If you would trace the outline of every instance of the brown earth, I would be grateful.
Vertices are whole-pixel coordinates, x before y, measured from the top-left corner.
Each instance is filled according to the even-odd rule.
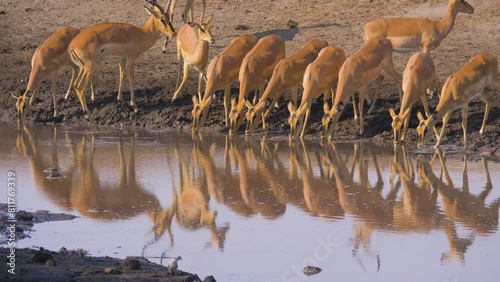
[[[320,38],[345,49],[347,55],[354,53],[363,43],[361,32],[363,25],[373,18],[398,16],[439,18],[444,16],[447,0],[358,0],[268,0],[264,1],[220,0],[209,0],[207,14],[213,14],[212,31],[217,42],[210,47],[210,58],[224,49],[232,38],[247,33],[261,36],[273,33],[282,36],[286,41],[287,55],[291,54],[312,38]],[[0,43],[0,119],[15,122],[14,99],[8,95],[9,91],[25,89],[29,74],[31,57],[35,49],[56,29],[65,25],[81,28],[104,21],[125,22],[141,25],[148,19],[140,1],[110,0],[60,1],[50,0],[14,1],[6,0],[0,8],[0,34],[2,39]],[[170,43],[167,55],[161,53],[162,38],[136,62],[136,102],[140,111],[135,114],[130,106],[116,101],[118,70],[116,62],[112,61],[101,64],[95,76],[96,101],[88,103],[92,114],[91,124],[113,126],[137,126],[155,128],[184,128],[189,131],[191,120],[191,94],[196,94],[197,80],[193,70],[181,98],[174,102],[170,101],[174,91],[178,65],[175,53],[175,43]],[[484,1],[468,0],[475,9],[474,15],[459,14],[454,29],[436,50],[432,52],[440,84],[479,52],[484,51],[500,58],[500,27],[500,1],[492,0]],[[83,116],[80,104],[74,94],[67,100],[62,100],[70,78],[70,67],[65,67],[60,73],[58,86],[60,115],[54,119],[49,80],[45,82],[32,110],[27,117],[27,122],[44,123],[87,124]],[[469,150],[494,152],[499,148],[500,99],[494,100],[485,134],[479,134],[485,104],[479,99],[473,99],[469,109],[468,136]],[[381,97],[374,112],[366,118],[364,137],[388,143],[392,137],[388,108],[399,108],[396,84],[387,78],[383,83]],[[289,95],[280,101],[280,109],[275,111],[269,120],[270,130],[280,134],[286,134],[288,129],[286,105]],[[462,146],[461,111],[456,111],[451,118],[443,144]],[[345,139],[357,139],[358,123],[352,119],[352,107],[348,106],[341,118],[338,133]],[[223,107],[220,101],[212,104],[204,131],[224,131]],[[321,103],[313,105],[308,138],[317,139],[322,113]],[[396,69],[401,74],[411,54],[394,54]],[[409,139],[415,141],[416,111],[423,109],[418,103],[410,119]],[[182,1],[178,1],[174,24],[177,30],[181,23]],[[232,94],[238,94],[238,85],[235,81],[232,88]],[[124,101],[129,98],[128,87],[124,86]],[[437,106],[437,99],[430,102],[431,110]],[[372,82],[369,90],[372,96],[375,88]],[[197,2],[195,12],[200,10],[201,4]]]

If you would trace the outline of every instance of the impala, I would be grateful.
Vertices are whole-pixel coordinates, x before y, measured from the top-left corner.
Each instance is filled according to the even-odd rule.
[[[246,114],[247,126],[245,134],[249,134],[262,122],[264,130],[266,128],[266,119],[284,91],[290,88],[292,89],[292,100],[295,106],[297,102],[298,90],[298,85],[302,82],[304,75],[307,66],[317,58],[319,52],[329,44],[326,41],[318,39],[313,39],[305,44],[304,46],[292,55],[278,62],[278,63],[273,71],[272,76],[264,92],[255,106],[251,105],[250,103],[246,103],[248,109]],[[271,99],[268,109],[264,112],[268,99]]]
[[[436,134],[437,141],[435,148],[440,146],[445,128],[452,113],[457,108],[462,107],[462,125],[464,137],[464,148],[467,148],[467,128],[468,106],[470,100],[478,95],[482,96],[486,103],[485,112],[480,132],[481,135],[484,131],[490,108],[492,97],[490,94],[482,93],[486,90],[500,90],[500,81],[498,77],[498,62],[495,57],[487,53],[482,52],[475,56],[464,66],[457,72],[448,78],[444,84],[441,93],[440,100],[433,114],[425,120],[419,111],[418,115],[420,122],[417,128],[418,138],[417,146],[421,149],[428,136],[426,129],[432,127],[442,118],[443,124],[439,135]]]
[[[198,87],[198,96],[201,101],[201,89],[202,81],[205,76],[208,61],[209,43],[214,43],[215,41],[210,31],[210,24],[212,20],[212,15],[204,22],[200,24],[196,23],[190,23],[183,26],[179,29],[176,41],[177,45],[177,57],[179,62],[178,73],[176,88],[172,101],[176,100],[179,94],[187,80],[189,72],[189,66],[194,67],[199,72]],[[183,66],[183,72],[182,83],[181,80],[181,72]]]
[[[89,27],[78,34],[69,45],[69,51],[72,61],[81,68],[74,84],[74,86],[83,109],[85,118],[89,120],[89,112],[84,94],[87,84],[91,79],[93,73],[98,64],[103,60],[109,58],[119,58],[119,77],[118,100],[122,100],[122,81],[126,69],[129,82],[130,92],[130,104],[136,113],[138,110],[134,100],[134,63],[141,55],[152,47],[162,33],[168,36],[175,36],[176,33],[170,21],[170,17],[156,1],[147,1],[152,6],[144,6],[151,16],[142,28],[130,24],[122,23],[101,23]]]
[[[346,58],[344,50],[342,48],[335,46],[329,46],[322,49],[319,53],[315,61],[308,65],[305,71],[302,84],[304,89],[300,106],[297,109],[294,104],[290,103],[288,105],[290,116],[288,120],[291,131],[289,137],[290,141],[295,141],[300,131],[301,132],[300,137],[303,138],[311,109],[312,100],[324,93],[324,103],[326,103],[331,92],[333,99],[334,88],[338,80],[339,71]]]
[[[409,121],[410,114],[414,103],[420,98],[424,107],[426,115],[429,116],[430,114],[427,101],[426,92],[427,89],[432,89],[432,92],[436,91],[438,86],[434,64],[432,58],[428,55],[424,53],[416,53],[411,56],[403,73],[402,87],[403,91],[403,100],[402,98],[399,114],[396,114],[391,107],[389,111],[393,121],[391,124],[394,134],[394,146],[398,147],[401,141],[405,140],[405,135]]]
[[[437,48],[441,42],[451,31],[455,22],[458,13],[466,13],[471,14],[474,12],[474,8],[464,0],[448,0],[447,10],[445,16],[440,20],[430,20],[427,18],[384,18],[373,20],[366,24],[363,29],[363,34],[365,42],[377,36],[382,36],[387,38],[391,41],[394,51],[399,52],[404,52],[421,51],[429,55],[431,50]]]
[[[356,99],[352,98],[354,111],[359,110],[360,135],[364,133],[363,114],[363,106],[365,98],[367,94],[367,84],[373,80],[380,76],[382,69],[398,82],[398,91],[401,99],[401,77],[395,72],[393,63],[391,42],[387,39],[383,37],[376,37],[369,40],[355,53],[345,61],[340,70],[338,83],[332,108],[330,109],[328,103],[324,103],[324,110],[325,114],[322,119],[323,131],[321,139],[327,138],[330,139],[332,133],[335,129],[339,119],[350,96],[354,95],[356,90],[360,89],[359,103],[356,103]],[[381,79],[377,79],[377,85],[375,97],[372,103],[374,104],[378,96]]]
[[[230,126],[229,133],[232,134],[240,127],[243,120],[243,112],[245,108],[246,100],[249,91],[258,88],[260,93],[262,94],[265,82],[271,75],[278,62],[285,57],[285,44],[282,38],[279,36],[270,34],[264,37],[259,40],[252,50],[250,50],[243,60],[239,72],[240,90],[238,100],[234,99],[231,102],[231,108],[229,116],[230,120]]]
[[[196,133],[204,123],[207,117],[209,104],[211,103],[215,90],[224,89],[225,126],[229,126],[229,112],[230,94],[231,82],[238,77],[239,70],[243,59],[246,55],[257,43],[257,37],[250,35],[242,35],[232,40],[227,48],[218,55],[213,58],[207,68],[207,81],[205,91],[203,98],[199,100],[196,95],[192,96],[194,106],[192,111],[193,121],[192,131]]]
[[[194,0],[186,0],[186,4],[184,8],[184,10],[182,14],[182,19],[185,24],[192,22],[193,22]],[[170,22],[173,22],[173,16],[175,8],[176,2],[176,0],[172,0],[170,7],[166,9],[169,10],[170,20]],[[204,18],[206,7],[206,0],[202,0],[203,8],[200,20],[199,24],[200,23],[202,23]],[[170,40],[170,36],[166,36],[166,38],[161,52],[166,53],[167,47]],[[188,17],[188,12],[189,14],[189,20]]]
[[[57,117],[57,106],[56,91],[57,75],[60,68],[65,64],[69,64],[72,69],[72,74],[71,81],[66,94],[65,99],[69,96],[71,90],[71,86],[75,78],[75,74],[78,69],[70,60],[68,52],[68,46],[73,38],[81,31],[76,28],[67,26],[59,29],[55,32],[40,46],[36,49],[32,57],[31,64],[31,71],[28,82],[27,88],[22,96],[18,91],[10,93],[16,100],[16,108],[18,112],[17,120],[21,123],[32,105],[32,103],[35,99],[40,87],[41,82],[51,76],[51,88],[54,107],[54,117]]]

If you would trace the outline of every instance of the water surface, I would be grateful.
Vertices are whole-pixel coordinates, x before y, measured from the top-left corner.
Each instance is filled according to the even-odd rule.
[[[19,209],[70,213],[79,217],[71,221],[42,223],[35,226],[30,238],[18,242],[19,247],[42,246],[51,250],[84,248],[94,255],[120,257],[143,255],[158,263],[161,256],[183,256],[179,268],[205,276],[211,274],[219,281],[495,281],[500,275],[498,267],[500,238],[498,233],[500,164],[497,159],[485,158],[473,161],[447,157],[442,151],[418,155],[410,148],[395,149],[365,142],[328,144],[308,141],[291,146],[282,138],[258,136],[247,138],[237,136],[230,138],[221,134],[197,136],[176,131],[149,131],[31,125],[23,127],[3,122],[0,126],[0,181],[5,184],[8,170],[16,172],[18,187],[17,200]],[[315,265],[324,270],[318,275],[308,277],[301,273],[304,265]],[[57,168],[62,178],[51,180],[48,168]]]

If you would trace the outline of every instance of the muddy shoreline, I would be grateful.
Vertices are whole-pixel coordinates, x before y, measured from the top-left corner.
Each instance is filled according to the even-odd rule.
[[[53,213],[42,210],[35,212],[27,212],[23,210],[16,211],[15,222],[9,221],[8,205],[0,202],[0,244],[5,246],[0,248],[0,255],[4,262],[0,268],[0,280],[6,279],[20,281],[145,281],[166,281],[170,282],[187,281],[200,281],[213,282],[217,280],[212,276],[207,276],[202,280],[196,275],[179,269],[173,274],[169,273],[166,267],[150,261],[146,258],[140,257],[128,257],[124,259],[109,257],[89,256],[87,251],[82,249],[68,250],[63,246],[57,251],[47,250],[42,247],[34,248],[16,248],[9,238],[10,233],[15,233],[14,242],[30,237],[35,230],[34,225],[39,223],[51,221],[72,220],[78,217],[69,214],[61,213]],[[163,264],[167,264],[170,258],[163,258]]]

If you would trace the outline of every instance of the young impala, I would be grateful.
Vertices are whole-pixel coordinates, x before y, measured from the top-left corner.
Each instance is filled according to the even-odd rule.
[[[433,92],[437,91],[438,86],[434,64],[432,58],[428,55],[424,53],[416,53],[411,56],[403,73],[402,88],[404,92],[399,113],[397,115],[391,107],[389,111],[393,121],[391,125],[394,133],[394,146],[398,147],[401,141],[405,140],[405,135],[409,121],[412,108],[414,103],[420,98],[424,107],[426,115],[429,116],[430,114],[427,101],[426,92],[427,89],[432,89]]]
[[[426,133],[426,129],[432,127],[442,118],[443,124],[439,135],[436,134],[437,141],[435,148],[439,147],[442,139],[445,128],[452,113],[457,108],[462,107],[462,125],[464,137],[464,148],[467,148],[467,128],[468,106],[470,100],[478,95],[482,96],[486,103],[485,112],[480,132],[481,135],[484,131],[490,108],[492,97],[490,94],[484,93],[485,90],[491,90],[500,91],[500,81],[498,77],[498,62],[496,58],[488,53],[482,52],[475,56],[464,66],[457,72],[448,78],[444,84],[441,93],[440,100],[433,114],[425,120],[419,111],[418,115],[420,122],[417,128],[418,140],[417,146],[421,148],[428,137],[428,133]]]
[[[360,127],[359,134],[362,135],[364,131],[363,116],[363,106],[365,98],[367,94],[367,84],[373,80],[380,76],[382,69],[398,82],[398,91],[401,99],[401,77],[395,72],[392,57],[392,46],[390,41],[383,37],[376,37],[366,42],[360,49],[345,61],[340,70],[338,83],[332,108],[330,109],[328,103],[325,103],[324,108],[325,115],[322,119],[323,131],[321,139],[327,138],[330,139],[332,133],[335,129],[339,119],[350,96],[354,95],[356,90],[360,88],[359,103],[352,96],[354,111],[358,110]],[[381,80],[379,78],[375,96],[373,103],[376,101]]]
[[[156,1],[151,0],[147,2],[152,6],[144,6],[151,16],[142,28],[126,23],[102,23],[91,26],[81,32],[71,42],[69,46],[69,51],[72,61],[81,68],[75,81],[74,86],[83,109],[85,118],[89,119],[89,112],[84,94],[88,83],[91,79],[94,71],[98,64],[103,60],[109,58],[119,58],[119,65],[120,69],[119,76],[118,100],[122,100],[122,81],[126,69],[129,82],[130,92],[130,104],[137,113],[138,109],[134,100],[134,63],[143,53],[150,49],[157,40],[161,34],[173,37],[176,33],[170,21],[170,17]]]
[[[324,48],[320,51],[316,60],[307,66],[303,79],[303,83],[304,90],[299,108],[298,109],[291,101],[288,105],[290,116],[288,120],[291,131],[289,137],[290,141],[294,142],[299,133],[302,139],[304,136],[305,130],[311,109],[313,99],[317,98],[324,93],[324,103],[326,103],[331,92],[333,97],[335,87],[338,80],[339,71],[346,58],[344,50],[336,46],[329,46]]]
[[[189,66],[193,67],[199,72],[198,87],[198,96],[201,101],[201,93],[202,81],[205,77],[206,67],[208,63],[209,43],[214,43],[215,41],[210,30],[210,24],[212,20],[212,15],[204,22],[200,24],[192,22],[181,27],[178,32],[176,41],[177,43],[177,57],[179,62],[178,73],[176,88],[172,101],[176,100],[187,80],[189,72]],[[183,72],[182,83],[181,80],[181,73],[183,67]]]
[[[239,72],[240,90],[238,100],[234,99],[231,102],[231,108],[229,116],[230,120],[230,125],[229,134],[233,134],[240,127],[243,120],[243,112],[245,108],[246,97],[251,90],[258,88],[260,93],[262,94],[265,82],[271,75],[278,62],[285,57],[285,44],[282,38],[279,36],[271,34],[261,38],[245,57],[242,62]]]
[[[264,92],[255,106],[251,105],[248,101],[246,104],[248,108],[246,115],[247,123],[245,134],[248,135],[262,122],[264,130],[266,128],[266,119],[277,102],[282,95],[284,91],[290,88],[292,89],[292,101],[295,106],[297,102],[298,90],[298,85],[302,82],[304,75],[307,66],[316,59],[320,50],[329,45],[326,41],[318,39],[313,39],[305,44],[302,48],[290,56],[278,62],[274,70],[271,78]],[[266,112],[265,110],[266,104],[268,103],[268,99],[272,99]]]
[[[431,50],[437,48],[441,42],[451,31],[458,13],[466,13],[471,14],[474,12],[474,8],[464,0],[448,0],[448,4],[446,14],[441,20],[430,20],[426,18],[384,18],[373,20],[366,24],[363,29],[363,34],[365,42],[377,36],[382,36],[387,38],[391,41],[394,51],[399,52],[404,52],[421,51],[429,55]]]
[[[229,127],[229,112],[230,94],[231,82],[238,77],[239,70],[243,59],[246,55],[257,43],[257,38],[252,35],[242,35],[232,40],[227,48],[218,55],[213,58],[207,68],[207,81],[204,96],[200,101],[196,95],[192,96],[194,106],[192,111],[193,123],[192,132],[198,132],[199,128],[203,125],[207,117],[208,112],[208,108],[213,98],[213,96],[216,90],[224,89],[225,124]]]
[[[32,103],[35,99],[40,87],[41,82],[50,76],[52,81],[51,88],[54,107],[54,117],[57,117],[57,106],[56,91],[57,75],[60,68],[68,63],[72,69],[72,74],[71,81],[66,94],[65,99],[69,96],[71,89],[78,67],[71,62],[68,52],[68,46],[73,38],[81,31],[76,28],[67,26],[59,29],[55,32],[40,46],[36,49],[32,57],[31,64],[31,70],[26,91],[21,95],[18,91],[10,93],[16,100],[16,108],[18,112],[17,120],[21,123],[33,104]]]

